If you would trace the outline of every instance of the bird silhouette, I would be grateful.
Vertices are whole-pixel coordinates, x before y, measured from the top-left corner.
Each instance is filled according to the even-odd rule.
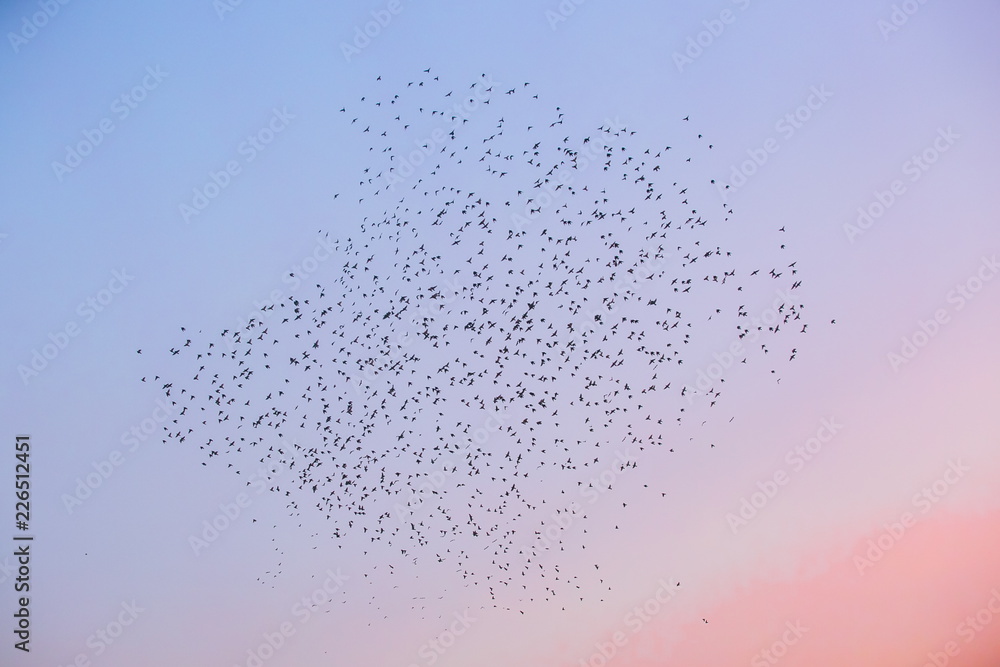
[[[634,129],[612,120],[588,128],[520,85],[498,91],[484,74],[468,86],[442,83],[426,68],[403,86],[377,76],[371,93],[344,105],[331,121],[340,134],[366,148],[355,187],[356,204],[330,196],[327,205],[359,222],[336,237],[321,231],[318,243],[326,253],[321,269],[307,269],[305,261],[281,278],[295,289],[254,308],[239,324],[215,334],[185,333],[161,355],[164,397],[177,407],[163,428],[165,441],[203,451],[204,461],[285,502],[290,518],[310,513],[326,522],[325,538],[340,549],[349,538],[380,554],[371,571],[439,563],[453,567],[457,586],[478,588],[492,606],[610,590],[608,582],[568,566],[598,534],[582,508],[589,498],[622,493],[640,478],[631,472],[654,449],[669,453],[693,440],[683,438],[694,400],[711,399],[700,409],[718,412],[727,369],[703,388],[696,369],[709,367],[718,336],[753,340],[742,361],[773,360],[762,340],[782,344],[796,320],[806,332],[803,304],[782,302],[770,322],[751,311],[747,295],[768,301],[776,285],[802,285],[763,257],[746,256],[726,247],[730,208],[711,199],[710,181],[690,160],[708,150],[686,123],[666,148],[654,148]],[[643,504],[636,496],[614,510],[622,517]],[[669,500],[665,489],[649,489],[649,502]]]

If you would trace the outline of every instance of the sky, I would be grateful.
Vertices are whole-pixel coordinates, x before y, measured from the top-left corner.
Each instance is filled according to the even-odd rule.
[[[30,531],[1,530],[2,665],[348,665],[451,666],[868,665],[992,667],[1000,660],[1000,448],[997,441],[1000,209],[995,195],[1000,56],[994,34],[1000,8],[995,2],[845,2],[827,5],[749,0],[674,3],[581,1],[278,3],[229,0],[98,4],[46,0],[3,3],[0,243],[4,361],[0,382],[0,486],[6,512],[15,513],[16,436],[30,436]],[[334,538],[326,513],[271,490],[297,473],[232,457],[243,478],[195,442],[203,434],[220,441],[236,432],[224,423],[182,441],[171,435],[177,392],[198,370],[192,355],[257,318],[280,330],[261,305],[341,291],[350,279],[331,240],[364,237],[387,206],[389,183],[364,183],[386,160],[368,149],[392,116],[371,103],[398,90],[406,109],[443,104],[444,89],[480,94],[493,81],[493,97],[458,130],[477,137],[501,116],[509,145],[533,132],[579,148],[587,136],[621,146],[673,147],[677,158],[662,173],[692,183],[690,197],[710,220],[703,245],[731,250],[742,281],[753,268],[795,265],[780,281],[758,276],[739,297],[731,290],[683,302],[701,325],[668,380],[692,393],[658,400],[663,414],[685,408],[683,425],[662,429],[667,445],[628,452],[636,467],[621,467],[615,446],[604,447],[582,479],[607,477],[599,492],[584,496],[573,475],[542,471],[522,488],[547,506],[526,517],[500,516],[544,571],[579,581],[581,595],[535,577],[495,599],[457,575],[454,553],[472,553],[473,580],[496,574],[479,538],[463,531],[402,560],[355,530]],[[730,352],[735,330],[707,323],[714,309],[764,318],[790,280],[809,334],[787,325],[769,350]],[[30,652],[16,649],[17,574],[14,537],[30,532]],[[495,186],[469,164],[431,170],[417,165],[416,179],[485,192]],[[359,275],[407,289],[389,262],[403,242],[383,237],[366,248],[375,269]],[[415,234],[457,264],[426,211],[409,213]],[[578,420],[539,422],[539,438],[586,437]],[[426,142],[441,121],[422,118],[397,150],[404,156]],[[656,211],[617,182],[608,195],[655,218]],[[707,396],[699,378],[719,372],[726,382],[716,405]],[[645,300],[677,298],[662,279],[638,290]],[[638,382],[646,373],[631,361],[615,370],[617,380]],[[586,520],[557,513],[567,494],[585,508]],[[478,348],[454,332],[455,348],[472,363]],[[499,428],[481,446],[497,453],[509,443]],[[592,167],[576,183],[604,187],[603,172]],[[605,246],[586,235],[578,252],[598,257]],[[389,428],[371,444],[389,451],[397,434]],[[554,217],[531,223],[530,235],[559,224]],[[174,379],[174,394],[166,394],[151,376]],[[618,137],[597,129],[611,122],[629,128]],[[575,381],[560,376],[551,385],[572,394]],[[457,477],[436,488],[461,497]],[[529,266],[529,246],[511,265]],[[500,231],[488,251],[504,253]],[[467,396],[445,389],[450,406]]]

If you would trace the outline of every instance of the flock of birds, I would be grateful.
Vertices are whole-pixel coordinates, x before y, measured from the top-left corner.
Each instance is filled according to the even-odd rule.
[[[606,587],[598,569],[573,573],[564,554],[568,533],[543,541],[540,533],[607,469],[618,476],[642,462],[641,451],[690,444],[680,428],[692,411],[695,373],[712,360],[708,339],[756,334],[745,359],[784,363],[806,329],[801,304],[782,303],[777,322],[752,327],[749,312],[770,303],[777,288],[794,291],[801,283],[777,232],[771,258],[747,258],[722,247],[731,210],[696,166],[712,147],[682,119],[677,145],[648,146],[634,130],[611,121],[581,132],[558,107],[547,106],[529,84],[501,85],[484,76],[470,86],[448,87],[426,69],[419,78],[402,86],[374,80],[371,93],[335,116],[347,138],[365,154],[358,182],[329,197],[345,231],[340,239],[319,232],[333,255],[310,273],[291,277],[298,288],[239,325],[209,336],[185,326],[152,379],[176,409],[165,430],[168,440],[204,451],[205,463],[245,476],[265,463],[279,470],[267,483],[293,514],[317,512],[328,520],[330,539],[378,553],[372,562],[396,568],[434,562],[453,570],[464,586],[476,586],[502,607],[506,591],[525,599],[554,598],[561,589],[586,597],[586,581]],[[696,395],[703,412],[719,402],[724,376]],[[788,345],[784,353],[766,355],[772,343]],[[614,456],[625,447],[634,454],[628,463]]]

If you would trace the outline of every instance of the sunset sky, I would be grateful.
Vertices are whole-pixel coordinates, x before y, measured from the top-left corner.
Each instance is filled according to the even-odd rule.
[[[1000,346],[1000,202],[997,195],[1000,5],[989,1],[800,3],[741,0],[617,3],[602,1],[268,3],[257,0],[85,3],[46,0],[4,3],[0,15],[7,43],[0,64],[4,93],[0,268],[5,284],[0,487],[9,523],[0,540],[13,539],[15,435],[31,435],[32,651],[14,649],[14,558],[0,556],[0,665],[195,666],[602,667],[801,666],[996,667],[1000,662]],[[394,567],[363,535],[332,541],[325,516],[307,506],[291,516],[282,497],[237,477],[190,442],[163,441],[162,428],[175,417],[159,387],[141,377],[192,374],[166,351],[196,333],[237,328],[278,290],[283,298],[307,291],[289,278],[329,238],[358,235],[368,213],[354,195],[369,145],[339,112],[383,85],[404,87],[427,70],[462,90],[486,75],[501,88],[523,86],[566,115],[567,138],[620,118],[647,145],[700,151],[692,169],[701,189],[693,192],[718,218],[706,245],[725,245],[749,268],[779,256],[795,262],[810,331],[769,356],[726,367],[725,392],[711,409],[701,393],[686,403],[686,426],[668,431],[673,452],[647,447],[634,469],[611,468],[615,451],[602,452],[601,470],[616,470],[612,491],[584,498],[588,521],[559,530],[572,549],[547,551],[545,563],[604,585],[579,598],[545,600],[544,589],[524,590],[496,608],[481,588],[465,586],[447,559]],[[733,335],[703,337],[671,382],[692,387],[726,357]],[[239,498],[240,514],[201,551],[190,539]],[[766,283],[745,292],[750,315],[765,314],[776,294]],[[342,263],[319,261],[308,282],[334,286]],[[500,100],[511,124],[531,124],[519,101]],[[230,174],[203,208],[196,194],[227,168]],[[541,433],[570,440],[581,424],[543,425]],[[691,308],[736,308],[733,299]],[[371,249],[381,260],[393,250],[386,242]],[[624,366],[622,379],[640,378],[640,369]],[[471,540],[440,547],[482,549]]]

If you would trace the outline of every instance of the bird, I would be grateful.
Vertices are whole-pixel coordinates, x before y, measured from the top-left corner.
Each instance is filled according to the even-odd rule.
[[[441,81],[424,67],[397,88],[387,79],[358,100],[346,101],[329,123],[361,151],[354,183],[335,181],[324,199],[334,219],[358,221],[318,233],[316,249],[278,280],[282,288],[251,304],[236,324],[206,333],[188,323],[159,352],[146,342],[142,364],[162,364],[152,372],[172,413],[161,426],[164,442],[198,454],[202,468],[235,478],[284,504],[289,522],[311,514],[327,527],[321,543],[332,552],[358,544],[380,556],[363,559],[363,580],[392,571],[440,565],[455,576],[449,585],[479,589],[484,604],[510,610],[516,603],[584,596],[601,601],[610,588],[599,565],[574,572],[575,551],[616,533],[600,532],[582,508],[589,499],[644,489],[634,468],[655,464],[652,451],[679,452],[701,428],[689,409],[695,400],[723,420],[726,367],[705,390],[697,379],[720,336],[752,340],[739,367],[775,369],[794,360],[802,339],[788,345],[793,320],[807,327],[805,307],[789,298],[764,318],[752,305],[801,282],[776,259],[781,246],[772,230],[762,234],[765,247],[738,258],[726,235],[731,208],[703,195],[708,176],[698,174],[707,144],[675,120],[669,147],[645,140],[642,130],[613,120],[585,128],[574,124],[573,112],[522,86],[495,90],[486,74],[464,81]],[[645,501],[623,495],[606,510],[621,518]],[[581,531],[573,536],[558,526],[571,520]],[[665,486],[650,491],[664,501],[670,497]],[[352,187],[358,202],[337,198]],[[252,518],[254,531],[271,524]],[[277,566],[262,581],[282,576]]]

